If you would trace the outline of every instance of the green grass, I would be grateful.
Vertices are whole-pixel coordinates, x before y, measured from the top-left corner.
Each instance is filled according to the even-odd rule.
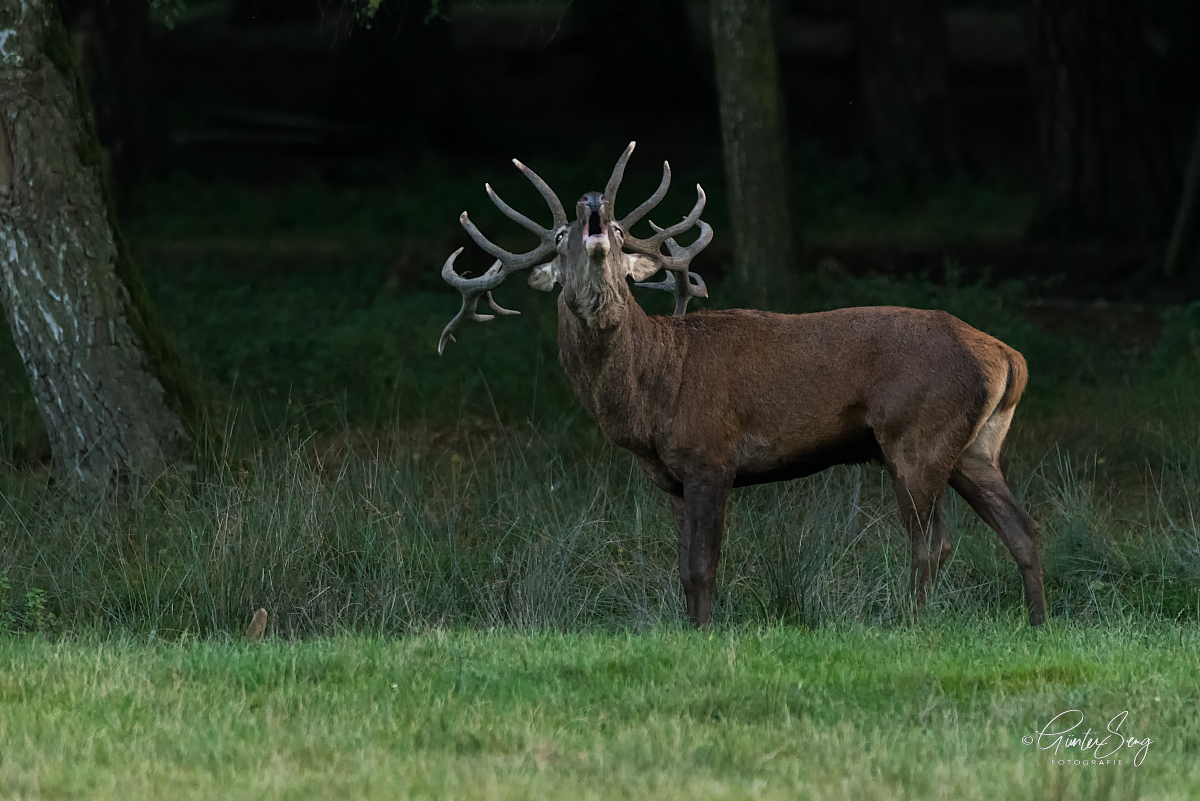
[[[632,456],[575,427],[571,419],[555,425],[463,428],[455,433],[411,430],[380,440],[377,434],[307,437],[294,433],[263,440],[246,456],[209,455],[193,472],[165,478],[140,497],[118,506],[101,497],[89,500],[26,477],[9,477],[0,488],[0,545],[10,589],[0,592],[0,610],[16,629],[61,631],[116,630],[172,637],[240,631],[252,610],[264,605],[276,615],[276,631],[292,636],[332,635],[347,630],[392,634],[441,625],[569,630],[617,626],[639,630],[681,620],[673,525],[664,496],[645,479]],[[1052,616],[1103,623],[1200,618],[1200,532],[1192,513],[1200,488],[1194,436],[1169,440],[1177,455],[1150,467],[1138,485],[1117,466],[1055,449],[1031,462],[1032,442],[1010,459],[1009,482],[1043,525],[1043,558]],[[889,623],[907,615],[908,541],[899,524],[891,483],[881,467],[836,468],[805,480],[741,489],[734,494],[728,518],[714,618],[723,625]],[[954,552],[934,592],[933,613],[988,617],[1022,608],[1017,568],[997,536],[952,492],[944,503]]]
[[[387,639],[352,637],[298,641],[269,640],[260,647],[217,641],[170,643],[113,637],[51,642],[36,637],[0,638],[0,794],[10,798],[527,798],[982,799],[986,798],[1185,799],[1200,794],[1200,696],[1196,687],[1200,642],[1194,625],[1080,627],[1056,624],[1035,633],[1015,615],[987,622],[968,620],[920,628],[742,628],[699,633],[668,628],[641,633],[534,634],[434,631]],[[1153,739],[1137,768],[1130,764],[1140,746],[1114,754],[1124,765],[1051,766],[1051,752],[1020,742],[1069,709],[1079,709],[1095,731],[1128,709],[1122,735]],[[1060,756],[1081,758],[1078,747]]]

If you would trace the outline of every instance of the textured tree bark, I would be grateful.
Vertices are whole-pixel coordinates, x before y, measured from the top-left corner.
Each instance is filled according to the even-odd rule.
[[[1046,185],[1029,234],[1036,238],[1098,238],[1146,240],[1164,235],[1178,196],[1177,177],[1168,130],[1138,3],[1133,0],[1029,0],[1031,72],[1038,107]]]
[[[857,35],[866,146],[881,174],[886,177],[909,177],[928,172],[949,172],[961,166],[961,157],[953,119],[947,77],[948,37],[942,0],[857,0]]]
[[[723,146],[735,251],[734,276],[760,301],[795,269],[795,249],[787,186],[785,119],[772,28],[769,0],[710,0],[711,22]]]
[[[113,225],[101,169],[99,146],[69,42],[53,0],[0,0],[0,299],[48,432],[57,477],[68,480],[122,485],[134,478],[153,479],[179,457],[184,434],[178,413],[168,405],[164,383],[175,390],[170,397],[182,408],[189,398],[179,365],[157,331],[144,290]]]

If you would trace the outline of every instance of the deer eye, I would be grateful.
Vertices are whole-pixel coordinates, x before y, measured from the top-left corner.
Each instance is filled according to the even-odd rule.
[[[566,231],[565,230],[561,230],[557,232],[555,239],[555,243],[556,245],[560,244],[565,235]]]
[[[619,225],[613,224],[612,228],[620,237],[624,238],[624,231]]]

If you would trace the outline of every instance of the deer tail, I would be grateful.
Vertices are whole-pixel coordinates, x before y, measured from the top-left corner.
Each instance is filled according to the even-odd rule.
[[[1007,347],[1008,375],[1006,385],[998,407],[1001,410],[1007,411],[1015,407],[1025,389],[1028,378],[1027,364],[1023,356],[1015,350]]]

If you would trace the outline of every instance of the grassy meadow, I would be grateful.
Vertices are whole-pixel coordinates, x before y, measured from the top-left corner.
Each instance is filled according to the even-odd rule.
[[[50,480],[44,434],[12,345],[0,345],[0,797],[357,797],[1186,798],[1199,794],[1200,534],[1193,511],[1200,499],[1200,306],[1098,307],[1047,322],[1036,301],[1055,288],[1055,276],[994,280],[983,265],[946,265],[946,278],[853,276],[828,263],[802,277],[780,310],[800,311],[883,303],[946,309],[1024,352],[1032,376],[1004,456],[1011,486],[1043,525],[1043,561],[1051,621],[1043,631],[1027,630],[1017,568],[999,540],[952,492],[945,503],[954,549],[926,610],[914,621],[906,597],[908,551],[887,477],[876,465],[839,468],[802,481],[738,490],[731,505],[712,630],[686,631],[668,506],[626,453],[607,444],[569,394],[556,360],[554,301],[515,280],[497,298],[523,315],[469,327],[439,360],[435,341],[460,300],[437,276],[443,258],[465,240],[455,222],[463,207],[504,247],[523,244],[485,200],[484,179],[519,209],[541,202],[503,162],[491,173],[413,170],[334,186],[313,175],[279,188],[230,185],[176,177],[138,190],[124,224],[161,313],[210,404],[195,429],[191,468],[165,477],[127,504],[65,492]],[[871,194],[860,189],[854,166],[800,155],[796,189],[813,239],[997,238],[1018,235],[1032,206],[1026,191],[980,178]],[[1093,731],[1128,709],[1123,735],[1154,738],[1140,766],[1062,767],[1020,739],[1067,709],[1081,709]],[[606,177],[608,155],[583,169],[560,162],[533,165],[557,187]],[[719,239],[726,228],[718,176],[676,163],[676,172],[706,184]],[[258,606],[271,611],[267,640],[253,648],[240,635]],[[630,197],[652,188],[656,172],[630,172]],[[736,305],[736,295],[713,283],[713,306]],[[670,299],[647,293],[645,307],[666,314]]]
[[[1164,624],[1077,626],[1053,620],[1044,631],[1030,632],[1016,614],[987,620],[947,619],[933,625],[891,628],[723,627],[700,633],[669,627],[636,633],[431,630],[395,638],[356,636],[270,641],[258,648],[218,638],[169,642],[110,638],[0,640],[0,793],[11,798],[475,798],[984,799],[988,798],[1185,799],[1200,793],[1200,698],[1194,680],[1200,661],[1198,632]],[[1138,743],[1054,749],[1055,737],[1021,741],[1049,728],[1051,717],[1070,708],[1085,711],[1084,725],[1101,732],[1110,726]],[[1100,756],[1114,764],[1058,766]]]

